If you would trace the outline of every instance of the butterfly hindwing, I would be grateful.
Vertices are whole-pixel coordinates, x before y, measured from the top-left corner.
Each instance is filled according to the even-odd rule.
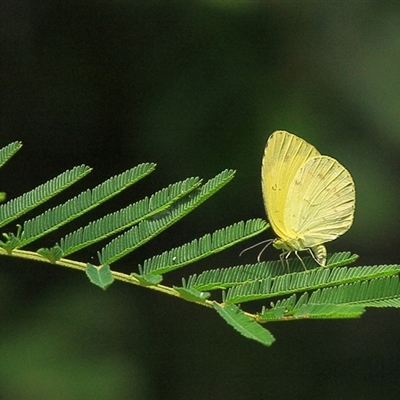
[[[284,223],[298,236],[303,238],[309,248],[333,240],[347,231],[352,226],[355,204],[355,196],[354,183],[348,171],[336,160],[327,156],[321,156],[308,160],[298,171],[289,188],[284,215]]]

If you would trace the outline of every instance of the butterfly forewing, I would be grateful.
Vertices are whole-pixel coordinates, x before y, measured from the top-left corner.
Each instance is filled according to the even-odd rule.
[[[291,226],[285,223],[285,207],[287,203],[288,192],[290,188],[295,176],[301,167],[310,159],[321,154],[314,147],[298,137],[285,131],[276,131],[269,138],[265,151],[262,166],[262,187],[263,197],[269,221],[273,229],[278,236],[285,240],[291,233]]]

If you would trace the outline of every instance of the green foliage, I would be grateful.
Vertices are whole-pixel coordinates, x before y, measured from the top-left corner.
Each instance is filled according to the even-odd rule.
[[[274,340],[273,335],[260,324],[269,322],[309,319],[355,318],[361,316],[368,307],[400,307],[400,265],[350,266],[358,257],[348,252],[337,253],[327,256],[327,267],[322,268],[310,257],[270,261],[212,269],[179,278],[183,284],[167,286],[162,284],[165,275],[236,245],[265,231],[269,226],[265,220],[257,219],[234,223],[145,260],[140,264],[132,267],[132,272],[128,274],[109,269],[111,265],[160,234],[200,205],[227,184],[234,177],[234,171],[227,169],[204,183],[199,177],[191,177],[167,186],[153,194],[112,213],[107,214],[60,238],[49,248],[40,247],[36,252],[24,248],[51,232],[56,232],[60,227],[81,216],[128,188],[155,170],[155,164],[146,162],[108,179],[93,189],[87,189],[63,203],[27,220],[21,222],[21,217],[66,189],[88,174],[92,169],[84,165],[66,171],[17,198],[9,200],[0,206],[0,228],[14,222],[16,226],[15,233],[3,230],[0,242],[0,255],[30,259],[84,271],[91,282],[104,290],[117,280],[154,290],[215,310],[225,321],[245,337],[270,346]],[[88,246],[93,246],[106,239],[110,241],[98,250],[99,265],[71,259],[72,254]],[[16,141],[0,150],[0,166],[10,159],[22,145]],[[245,311],[244,306],[253,301],[261,302],[257,312]]]
[[[131,276],[135,278],[139,281],[140,285],[145,286],[154,286],[159,284],[162,280],[163,279],[161,275],[141,275],[136,273],[132,273]]]
[[[345,267],[328,269],[329,268],[317,268],[300,272],[287,274],[244,282],[242,284],[234,286],[228,290],[224,299],[226,303],[240,303],[285,295],[289,293],[301,292],[319,289],[351,282],[363,281],[384,276],[390,276],[400,272],[400,265],[390,265],[388,266],[375,266],[355,267],[349,268]]]
[[[221,173],[209,181],[194,192],[175,202],[167,211],[149,219],[141,221],[139,224],[113,240],[99,252],[99,259],[101,264],[111,264],[147,242],[182,218],[197,207],[218,190],[233,178],[234,171],[225,170]]]
[[[68,234],[60,240],[60,246],[63,250],[64,255],[68,255],[73,253],[96,242],[136,224],[145,219],[153,216],[166,210],[176,201],[198,187],[201,183],[200,178],[190,178],[183,181],[171,185],[159,191],[150,197],[147,197],[127,207],[105,216],[98,220],[89,223],[88,225]]]
[[[63,204],[48,210],[36,217],[25,222],[23,226],[23,233],[21,236],[21,247],[36,240],[42,236],[77,218],[82,215],[118,194],[150,173],[155,169],[155,164],[141,164],[136,167],[122,173],[107,180],[93,189],[88,189],[77,196],[69,200]],[[63,174],[55,179],[55,182],[64,188],[68,187],[63,184]],[[85,169],[86,174],[91,169]],[[82,174],[79,179],[83,176]]]
[[[197,289],[198,290],[208,290],[225,289],[231,287],[240,287],[243,285],[255,282],[261,282],[270,278],[273,279],[280,276],[285,276],[285,270],[282,266],[282,262],[272,261],[253,264],[249,264],[226,268],[207,270],[198,275],[196,274],[189,276],[187,280],[183,279],[183,286]],[[327,267],[346,265],[354,261],[358,256],[352,255],[348,252],[332,254],[328,259],[328,263]],[[304,272],[304,265],[297,259],[292,259],[290,267],[290,272]],[[306,257],[304,261],[308,272],[319,267],[311,257]]]
[[[18,150],[22,147],[22,143],[17,141],[13,142],[1,149],[0,150],[0,167],[2,167]]]
[[[203,302],[210,297],[210,293],[206,292],[201,292],[194,289],[189,289],[177,287],[173,287],[180,295],[183,299],[194,302]]]
[[[57,245],[53,247],[49,249],[50,248],[41,248],[37,250],[38,255],[39,254],[50,261],[51,263],[55,263],[55,262],[60,260],[63,255],[62,249],[58,246]]]
[[[223,319],[236,330],[244,336],[250,339],[255,340],[259,342],[264,345],[270,346],[275,340],[271,333],[253,320],[252,318],[248,316],[236,306],[231,304],[229,305],[221,305],[215,302],[213,304],[214,308]]]
[[[0,227],[4,226],[14,220],[49,200],[51,198],[75,183],[89,173],[92,169],[84,165],[83,165],[72,168],[72,170],[68,170],[47,182],[24,194],[19,197],[8,201],[4,204],[0,205]]]
[[[95,266],[89,263],[87,265],[86,274],[91,282],[96,285],[105,290],[113,283],[114,279],[109,266],[107,265]]]
[[[224,250],[243,240],[256,235],[267,229],[269,225],[264,221],[259,219],[257,220],[251,220],[244,223],[243,221],[231,226],[224,228],[213,233],[212,235],[208,234],[202,237],[184,245],[165,252],[160,255],[155,256],[150,259],[144,261],[143,267],[139,264],[139,270],[145,274],[162,274],[180,268],[210,255]]]

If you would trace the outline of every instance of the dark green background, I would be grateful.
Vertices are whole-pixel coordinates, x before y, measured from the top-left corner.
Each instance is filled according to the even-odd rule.
[[[349,169],[356,183],[357,203],[354,226],[347,234],[327,246],[329,251],[349,250],[360,255],[359,266],[399,262],[400,74],[400,2],[367,1],[363,2],[175,1],[27,1],[2,0],[0,7],[0,123],[0,146],[21,139],[25,147],[1,170],[1,188],[11,199],[77,164],[86,163],[95,168],[91,176],[58,198],[59,202],[141,162],[157,162],[157,171],[85,219],[65,228],[65,232],[189,176],[212,177],[227,167],[238,170],[234,181],[188,217],[137,252],[112,267],[130,273],[143,259],[240,220],[265,217],[260,188],[260,165],[266,139],[275,129],[285,129],[304,137],[323,153],[335,157]],[[105,292],[91,285],[82,273],[42,264],[2,258],[0,273],[0,397],[7,400],[88,399],[331,399],[398,399],[400,310],[370,310],[358,321],[305,321],[269,325],[278,342],[268,349],[237,334],[210,310],[118,282]],[[238,258],[243,245],[189,268],[186,273],[255,261],[257,251]],[[99,245],[74,256],[80,260],[93,260]],[[45,238],[38,246],[52,246],[60,234]],[[277,258],[278,254],[272,247],[264,257]]]

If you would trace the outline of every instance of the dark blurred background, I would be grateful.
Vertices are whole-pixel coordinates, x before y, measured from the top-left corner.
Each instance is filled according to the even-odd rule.
[[[354,226],[348,233],[327,246],[329,251],[349,250],[360,255],[359,266],[399,262],[400,74],[400,2],[368,1],[364,2],[176,1],[54,1],[2,0],[0,6],[0,147],[20,139],[25,146],[1,171],[1,189],[10,199],[83,162],[95,168],[89,177],[58,197],[57,203],[141,162],[157,162],[156,172],[89,216],[65,228],[64,233],[191,175],[209,179],[227,167],[238,170],[234,181],[180,223],[113,267],[131,273],[143,259],[238,221],[265,216],[260,187],[260,166],[266,139],[277,128],[296,133],[342,163],[351,171],[357,187],[357,206]],[[370,310],[358,321],[304,321],[269,325],[278,342],[268,349],[239,335],[210,310],[118,282],[105,292],[90,284],[84,274],[43,264],[2,258],[0,273],[0,399],[91,399],[284,399],[397,399],[400,370],[400,310]],[[245,244],[177,273],[176,277],[191,272],[255,261],[257,250],[238,257]],[[95,259],[100,244],[73,256],[80,261]],[[60,234],[48,237],[34,247],[54,245]],[[273,248],[264,253],[266,258],[278,258]]]

